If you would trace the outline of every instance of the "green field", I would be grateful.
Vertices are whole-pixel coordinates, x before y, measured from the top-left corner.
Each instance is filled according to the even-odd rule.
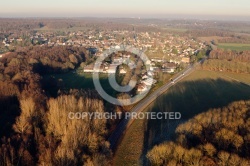
[[[221,48],[227,50],[229,49],[230,50],[242,51],[246,50],[250,50],[250,44],[233,43],[219,43],[218,46],[218,48]]]
[[[80,74],[70,72],[59,74],[57,74],[43,75],[43,81],[47,84],[50,86],[45,86],[45,88],[44,89],[54,96],[57,92],[60,89],[64,90],[75,89],[95,89],[94,82],[93,84],[92,74],[88,73]],[[100,74],[99,76],[100,78],[100,82],[103,88],[106,92],[115,92],[111,90],[113,89],[112,88],[109,83],[108,76],[107,74]],[[115,94],[110,94],[113,95]],[[59,84],[59,88],[58,86]]]
[[[115,154],[114,163],[113,165],[147,165],[147,161],[145,157],[146,153],[155,145],[171,139],[173,138],[175,129],[177,125],[184,122],[198,114],[211,108],[215,108],[225,106],[234,101],[250,99],[250,87],[237,81],[230,79],[233,78],[250,84],[250,75],[246,74],[240,74],[216,72],[209,71],[197,70],[170,89],[165,94],[161,96],[153,103],[150,106],[146,111],[161,112],[170,111],[181,112],[182,116],[181,120],[135,120],[128,130],[123,139]]]

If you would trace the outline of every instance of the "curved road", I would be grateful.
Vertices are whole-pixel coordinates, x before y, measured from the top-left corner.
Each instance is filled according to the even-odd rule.
[[[136,106],[132,108],[131,113],[134,112],[138,113],[141,112],[147,107],[155,100],[161,95],[165,92],[176,83],[183,79],[186,76],[193,72],[196,65],[199,64],[203,63],[205,59],[203,59],[196,64],[194,65],[190,65],[184,70],[172,79],[174,80],[167,83],[161,87],[156,90],[148,96],[139,102]],[[108,140],[109,140],[110,144],[110,148],[113,150],[115,150],[116,146],[123,135],[125,133],[127,128],[131,125],[134,120],[135,119],[123,119],[118,125],[114,131],[110,136]]]

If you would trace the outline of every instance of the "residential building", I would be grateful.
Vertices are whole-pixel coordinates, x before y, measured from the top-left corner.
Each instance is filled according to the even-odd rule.
[[[190,57],[183,57],[181,60],[181,62],[186,63],[190,63]]]
[[[116,73],[117,65],[113,64],[112,63],[109,67],[109,68],[107,72],[110,74],[115,74]]]
[[[148,89],[145,83],[141,83],[137,85],[137,92],[141,93],[147,91]]]
[[[147,79],[142,81],[142,83],[143,83],[148,86],[150,86],[156,83],[157,81],[154,79],[150,77]]]
[[[172,63],[164,63],[162,66],[162,71],[165,72],[170,73],[174,73],[177,67],[175,63],[171,62]]]

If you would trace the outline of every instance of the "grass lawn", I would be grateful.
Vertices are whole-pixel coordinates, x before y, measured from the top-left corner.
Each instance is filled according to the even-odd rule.
[[[213,36],[208,36],[206,37],[198,37],[199,40],[208,42],[209,44],[212,40],[216,40],[229,38],[231,37],[227,37]]]
[[[250,75],[207,71],[197,70],[170,89],[165,94],[161,96],[144,111],[161,112],[181,112],[182,116],[181,120],[135,120],[134,122],[127,131],[120,145],[117,149],[114,159],[114,165],[147,165],[147,161],[145,156],[148,151],[155,145],[174,138],[174,132],[178,124],[182,123],[202,112],[206,111],[210,108],[213,108],[225,106],[234,101],[245,100],[250,99],[250,86],[245,85],[233,80],[229,76],[247,83],[250,83]]]
[[[250,44],[233,43],[219,43],[218,46],[218,48],[233,50],[239,51],[250,50]]]

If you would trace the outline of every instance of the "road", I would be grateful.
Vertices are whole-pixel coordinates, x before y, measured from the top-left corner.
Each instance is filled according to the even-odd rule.
[[[161,95],[165,92],[171,87],[175,84],[182,80],[185,77],[190,74],[194,71],[196,65],[203,63],[205,59],[203,59],[194,65],[190,65],[184,70],[173,78],[173,81],[171,81],[167,83],[161,87],[156,90],[148,96],[139,102],[136,106],[132,108],[131,112],[135,112],[137,113],[141,112],[147,107],[155,100]],[[131,119],[127,118],[129,119],[123,119],[118,125],[114,131],[109,137],[110,147],[113,150],[115,150],[116,146],[123,135],[126,131],[129,126],[131,125],[134,120],[135,119]]]

